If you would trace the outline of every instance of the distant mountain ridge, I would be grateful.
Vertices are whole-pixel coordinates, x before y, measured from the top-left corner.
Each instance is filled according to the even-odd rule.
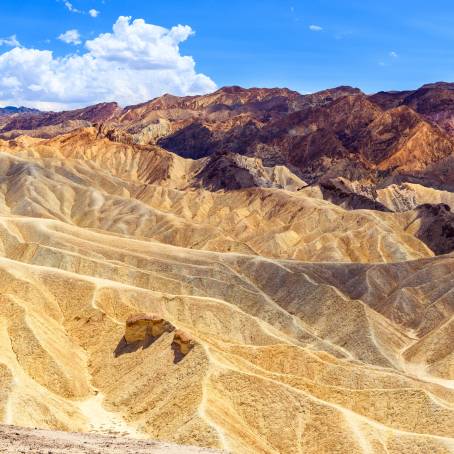
[[[40,110],[32,108],[30,108],[22,106],[18,107],[14,106],[6,106],[4,107],[0,107],[0,116],[5,115],[9,115],[27,113],[40,113]]]
[[[110,140],[131,144],[159,146],[185,158],[197,159],[214,155],[233,153],[252,158],[260,158],[266,166],[286,165],[308,184],[340,177],[375,184],[409,182],[454,190],[454,110],[454,83],[440,82],[425,85],[416,90],[384,92],[368,95],[355,87],[343,86],[304,95],[286,88],[244,88],[237,86],[225,87],[206,95],[179,97],[167,94],[144,103],[123,108],[114,102],[102,103],[76,110],[60,112],[35,112],[25,111],[15,115],[2,115],[0,122],[0,138],[7,140],[23,135],[41,138],[51,138],[83,127],[100,126]]]

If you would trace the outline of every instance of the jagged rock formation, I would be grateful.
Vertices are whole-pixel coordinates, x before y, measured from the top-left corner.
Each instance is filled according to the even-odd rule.
[[[133,436],[215,448],[240,454],[347,453],[451,453],[454,449],[453,257],[451,253],[453,192],[449,192],[451,136],[406,105],[385,108],[356,90],[344,87],[306,97],[287,90],[244,90],[234,86],[204,97],[178,98],[167,96],[128,109],[107,108],[109,120],[47,139],[22,136],[0,142],[0,421],[18,426]],[[196,161],[162,149],[164,131],[168,140],[196,122],[209,130],[209,146]],[[197,151],[199,132],[181,140]]]
[[[195,342],[190,335],[181,330],[177,330],[174,334],[173,345],[176,350],[183,356],[185,356],[195,347]]]
[[[130,344],[147,340],[148,337],[155,338],[160,336],[164,333],[173,331],[174,327],[167,321],[157,315],[153,314],[149,315],[145,314],[138,314],[128,318],[126,321],[126,327],[124,337],[127,344]]]
[[[278,166],[268,167],[264,166],[261,160],[257,158],[252,158],[232,153],[213,154],[210,158],[205,160],[199,171],[194,177],[193,185],[214,191],[221,190],[232,190],[258,187],[283,189],[291,191],[296,191],[306,186],[306,183],[293,173],[285,166]]]

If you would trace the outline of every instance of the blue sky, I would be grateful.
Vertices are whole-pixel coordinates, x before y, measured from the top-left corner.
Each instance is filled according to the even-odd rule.
[[[0,39],[0,104],[20,102],[41,107],[71,107],[94,101],[112,100],[116,93],[122,103],[133,102],[168,91],[184,94],[207,91],[216,86],[230,85],[255,86],[286,86],[302,92],[309,92],[340,85],[357,86],[367,92],[396,89],[414,88],[428,82],[454,79],[454,3],[450,1],[395,0],[369,1],[324,0],[316,1],[295,0],[229,1],[190,0],[143,1],[97,0],[21,0],[1,0]],[[128,46],[134,47],[138,38],[144,46],[151,30],[146,31],[141,24],[132,25],[135,19],[143,19],[144,23],[171,29],[179,24],[189,26],[194,34],[186,30],[155,37],[153,46],[148,48],[146,60],[124,48],[118,53],[118,46],[124,38],[117,34],[114,45],[107,39],[96,41],[88,56],[86,41],[94,41],[101,33],[110,33],[115,38],[112,28],[120,16],[129,16]],[[89,62],[94,64],[92,71],[105,72],[109,87],[103,87],[100,79],[90,88]],[[52,59],[42,60],[46,55],[26,50],[53,51]],[[72,55],[85,55],[86,60],[64,60]],[[85,85],[76,78],[78,70],[85,78]],[[74,86],[74,96],[68,96],[67,80],[70,88]],[[8,54],[19,42],[22,47],[13,54]],[[75,72],[73,80],[66,79],[70,71]],[[118,76],[111,78],[114,65]],[[192,64],[183,57],[192,56]],[[160,67],[159,58],[167,61]],[[40,75],[31,74],[36,67]],[[173,56],[170,62],[167,57],[170,51]],[[137,91],[133,86],[137,77]]]

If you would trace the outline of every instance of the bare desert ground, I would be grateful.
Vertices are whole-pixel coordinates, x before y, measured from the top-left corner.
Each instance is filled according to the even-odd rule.
[[[45,430],[21,428],[13,426],[0,425],[0,452],[6,454],[32,453],[37,454],[80,454],[84,453],[91,454],[143,454],[221,454],[221,451],[208,449],[142,440],[136,440],[126,437],[111,437],[92,434],[71,433]]]

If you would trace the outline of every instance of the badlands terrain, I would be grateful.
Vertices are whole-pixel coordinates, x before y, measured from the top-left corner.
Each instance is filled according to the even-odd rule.
[[[12,444],[19,442],[57,452],[109,452],[110,443],[124,443],[138,453],[147,439],[216,449],[239,454],[424,453],[454,453],[454,84],[437,83],[413,91],[367,94],[347,86],[304,96],[286,89],[245,89],[229,86],[209,95],[182,98],[166,95],[144,104],[122,108],[113,102],[62,113],[7,108],[0,115],[0,418],[4,425],[0,437]],[[48,430],[30,432],[10,425]],[[90,433],[66,436],[54,431]],[[94,450],[81,451],[84,442]]]

